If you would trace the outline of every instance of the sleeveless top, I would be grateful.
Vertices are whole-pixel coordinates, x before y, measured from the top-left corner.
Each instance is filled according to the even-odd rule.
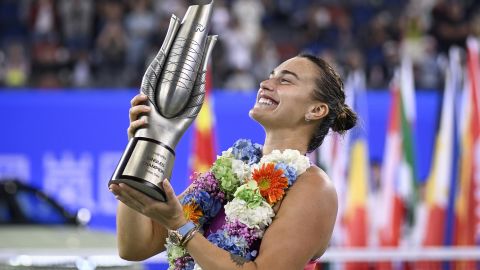
[[[222,227],[225,222],[225,213],[223,209],[223,207],[215,217],[212,221],[209,226],[205,228],[205,231],[204,236],[207,237],[211,234],[215,232]],[[320,269],[320,267],[319,263],[314,260],[308,262],[304,269],[305,270],[316,270]]]

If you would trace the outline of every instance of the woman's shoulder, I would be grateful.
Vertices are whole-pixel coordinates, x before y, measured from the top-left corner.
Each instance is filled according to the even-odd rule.
[[[306,197],[310,200],[317,199],[321,202],[325,200],[333,200],[336,202],[337,199],[336,192],[334,185],[327,174],[320,168],[314,165],[312,165],[301,175],[298,178],[295,184],[291,187],[291,192],[296,193],[303,194],[299,197]]]
[[[279,210],[296,209],[300,208],[309,209],[310,214],[325,211],[325,206],[327,206],[328,211],[332,211],[336,214],[338,203],[336,190],[332,182],[326,173],[321,169],[316,166],[312,165],[302,174],[298,177],[297,181],[293,184],[282,202]]]
[[[314,258],[321,256],[327,247],[332,233],[337,213],[338,207],[337,195],[333,184],[326,173],[316,166],[310,166],[297,180],[288,191],[279,208],[275,219],[286,226],[290,228],[303,228],[300,230],[295,230],[295,236],[299,239],[303,239],[305,245],[312,249]]]

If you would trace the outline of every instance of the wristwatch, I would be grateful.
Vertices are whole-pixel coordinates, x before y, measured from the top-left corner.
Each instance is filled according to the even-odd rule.
[[[171,243],[177,246],[181,246],[183,247],[193,236],[198,230],[197,226],[191,221],[187,222],[187,223],[175,230],[169,230],[168,233],[168,237]]]

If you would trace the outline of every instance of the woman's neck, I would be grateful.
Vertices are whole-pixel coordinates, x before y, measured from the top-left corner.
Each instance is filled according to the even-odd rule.
[[[286,131],[275,131],[266,131],[266,136],[265,141],[263,147],[263,155],[268,154],[275,150],[279,150],[292,149],[300,151],[300,153],[304,154],[307,152],[308,144],[308,139],[305,135],[309,133]]]

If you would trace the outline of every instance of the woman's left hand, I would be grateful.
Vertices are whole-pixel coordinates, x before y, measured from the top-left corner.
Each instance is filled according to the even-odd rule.
[[[116,184],[112,184],[109,186],[110,190],[118,200],[131,208],[160,223],[168,229],[177,229],[187,222],[186,218],[184,217],[182,205],[176,196],[172,187],[166,178],[162,183],[162,185],[166,194],[167,202],[162,202],[158,201],[138,191],[124,183]]]

